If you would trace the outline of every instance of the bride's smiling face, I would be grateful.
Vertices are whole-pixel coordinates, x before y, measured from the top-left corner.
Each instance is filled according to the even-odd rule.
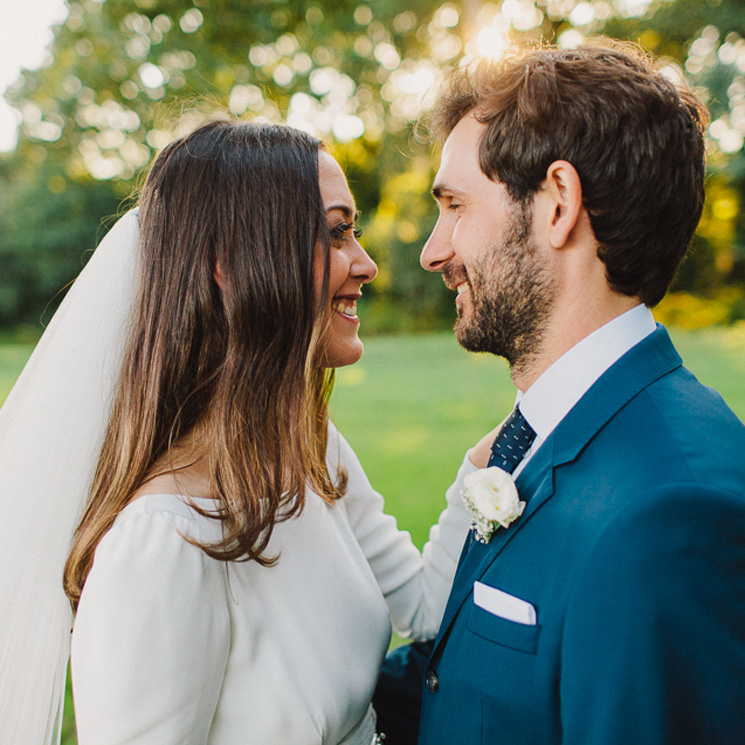
[[[352,364],[360,359],[364,347],[358,335],[357,301],[360,297],[362,284],[370,281],[378,274],[376,265],[358,242],[355,221],[357,215],[355,203],[342,169],[331,155],[323,150],[319,150],[319,182],[322,200],[331,236],[329,255],[329,282],[327,300],[330,317],[324,340],[324,354],[322,363],[324,367],[339,367]],[[317,286],[320,290],[323,272],[322,262],[323,250],[317,250],[315,272]]]

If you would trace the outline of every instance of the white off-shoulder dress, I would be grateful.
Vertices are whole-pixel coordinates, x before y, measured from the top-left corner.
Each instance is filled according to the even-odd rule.
[[[327,457],[333,473],[342,464],[349,476],[347,495],[331,506],[310,492],[301,516],[276,525],[267,553],[281,555],[277,565],[266,568],[254,562],[223,562],[212,559],[181,536],[214,543],[220,536],[218,522],[201,516],[177,495],[152,495],[139,498],[124,509],[97,548],[94,563],[82,593],[72,639],[72,675],[79,745],[371,745],[376,725],[370,702],[393,624],[398,632],[418,639],[435,636],[470,519],[460,503],[460,477],[447,493],[448,504],[421,555],[406,532],[398,530],[394,519],[383,512],[383,498],[373,490],[351,448],[332,427]]]

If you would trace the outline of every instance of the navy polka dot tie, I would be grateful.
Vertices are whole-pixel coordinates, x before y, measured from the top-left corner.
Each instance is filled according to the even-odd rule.
[[[535,432],[525,419],[517,406],[507,419],[497,435],[491,447],[492,452],[488,462],[488,467],[496,466],[512,474],[531,446],[536,436]]]

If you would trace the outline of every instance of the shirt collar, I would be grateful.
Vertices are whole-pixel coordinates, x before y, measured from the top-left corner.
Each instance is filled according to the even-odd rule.
[[[545,440],[553,430],[604,372],[634,346],[657,328],[651,310],[644,305],[639,305],[615,318],[583,339],[565,353],[540,375],[538,379],[524,392],[518,391],[516,403],[527,420],[541,440]]]

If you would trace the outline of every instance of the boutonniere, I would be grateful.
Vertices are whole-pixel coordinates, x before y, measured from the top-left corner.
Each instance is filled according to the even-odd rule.
[[[464,503],[472,518],[472,525],[477,540],[487,544],[499,526],[506,528],[523,513],[526,503],[520,500],[517,490],[510,474],[495,465],[475,472],[466,476],[461,494]]]

